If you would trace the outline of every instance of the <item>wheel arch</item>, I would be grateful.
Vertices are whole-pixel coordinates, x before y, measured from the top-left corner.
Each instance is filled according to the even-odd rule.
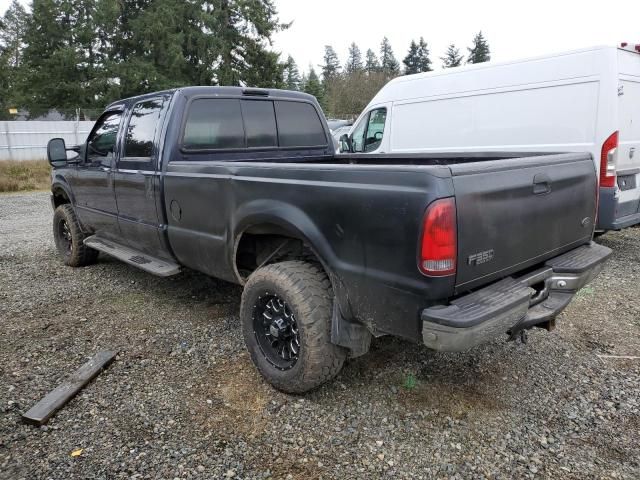
[[[347,348],[351,351],[351,356],[360,356],[368,351],[370,340],[370,334],[367,328],[356,321],[349,301],[348,290],[337,272],[340,262],[325,236],[307,214],[295,206],[276,201],[260,201],[259,204],[252,204],[238,210],[238,219],[235,230],[232,254],[232,263],[235,275],[239,283],[243,285],[252,272],[261,266],[279,261],[295,259],[314,260],[320,265],[330,280],[335,297],[334,309],[332,321],[332,342]],[[283,256],[277,257],[277,248],[286,249]],[[267,249],[260,254],[260,248]],[[276,255],[269,257],[275,251]],[[249,265],[255,268],[245,268]]]
[[[53,207],[56,208],[61,205],[66,204],[74,205],[74,198],[71,192],[71,189],[64,177],[56,176],[51,186],[52,198]]]
[[[242,251],[243,242],[249,237],[260,238],[265,241],[273,239],[290,239],[301,243],[322,267],[330,277],[337,277],[334,270],[335,260],[335,254],[326,240],[312,221],[295,207],[291,207],[277,213],[273,212],[265,212],[248,215],[237,224],[236,232],[234,236],[233,263],[236,276],[242,285],[246,280],[238,268],[239,255]]]

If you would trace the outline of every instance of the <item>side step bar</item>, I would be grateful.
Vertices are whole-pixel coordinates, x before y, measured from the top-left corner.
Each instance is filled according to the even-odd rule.
[[[84,240],[84,245],[112,256],[126,263],[158,276],[165,277],[174,275],[180,273],[180,266],[172,262],[155,258],[126,246],[101,238],[96,235],[92,235]]]

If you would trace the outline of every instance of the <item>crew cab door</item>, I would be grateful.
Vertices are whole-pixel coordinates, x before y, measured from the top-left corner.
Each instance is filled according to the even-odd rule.
[[[112,171],[119,153],[118,142],[118,134],[123,115],[122,110],[111,110],[106,112],[98,119],[88,137],[81,160],[76,166],[75,174],[69,179],[74,195],[76,211],[82,224],[87,230],[95,232],[107,237],[118,237],[117,208],[114,193]]]
[[[122,151],[117,162],[117,167],[114,172],[115,194],[117,203],[118,219],[122,241],[134,249],[152,256],[162,258],[171,258],[161,240],[162,218],[157,209],[156,200],[159,190],[159,167],[158,163],[159,153],[158,147],[162,120],[164,116],[167,99],[163,95],[142,100],[134,104],[127,112],[122,143]]]

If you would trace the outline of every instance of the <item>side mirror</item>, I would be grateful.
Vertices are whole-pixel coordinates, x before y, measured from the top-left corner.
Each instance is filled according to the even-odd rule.
[[[76,159],[69,160],[67,157],[67,150],[78,152],[78,147],[67,148],[64,139],[60,138],[54,138],[49,141],[47,147],[47,155],[49,163],[54,167],[58,166],[62,166],[68,163],[76,163]]]
[[[352,141],[351,137],[347,134],[343,134],[340,138],[340,152],[352,152]]]
[[[47,155],[49,163],[53,166],[58,166],[62,164],[67,162],[66,146],[64,139],[60,138],[54,138],[49,141],[47,147]]]
[[[376,132],[374,135],[375,140],[377,141],[381,141],[383,137],[383,133],[381,132]]]

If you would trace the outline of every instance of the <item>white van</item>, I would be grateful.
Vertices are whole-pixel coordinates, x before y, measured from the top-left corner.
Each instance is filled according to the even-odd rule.
[[[502,63],[487,63],[434,72],[398,77],[383,87],[359,117],[350,131],[348,139],[343,137],[342,148],[361,153],[400,153],[485,151],[542,152],[590,151],[600,174],[600,204],[597,227],[603,230],[620,229],[640,222],[640,45],[630,46],[624,43],[619,47],[597,47],[542,57]]]

